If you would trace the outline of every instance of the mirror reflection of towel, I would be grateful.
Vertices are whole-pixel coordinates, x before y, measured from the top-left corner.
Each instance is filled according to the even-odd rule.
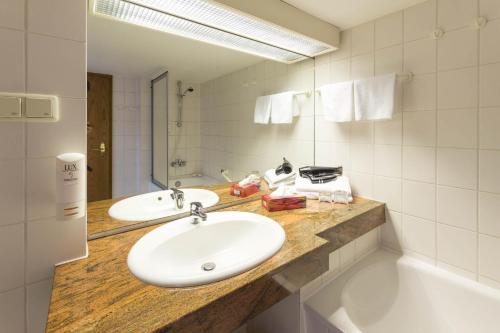
[[[287,124],[292,123],[294,114],[294,98],[295,92],[285,92],[282,93],[271,95],[271,123],[276,124]]]

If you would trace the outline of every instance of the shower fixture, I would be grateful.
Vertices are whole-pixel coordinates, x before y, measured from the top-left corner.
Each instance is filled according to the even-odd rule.
[[[183,99],[187,94],[188,93],[192,93],[194,90],[191,86],[186,89],[183,92],[182,87],[182,83],[179,79],[179,81],[177,81],[177,85],[178,109],[178,118],[176,123],[177,127],[182,127],[182,117],[183,103]]]

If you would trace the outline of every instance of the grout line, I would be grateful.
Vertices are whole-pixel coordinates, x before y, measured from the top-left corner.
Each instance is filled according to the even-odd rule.
[[[437,147],[438,137],[438,123],[439,119],[438,114],[439,97],[439,93],[438,66],[439,54],[438,52],[439,48],[438,46],[439,40],[434,40],[435,46],[435,67],[434,69],[436,73],[435,76],[435,90],[436,98],[434,107],[435,111],[435,124],[434,153],[435,157],[434,164],[435,179],[434,190],[434,219],[435,223],[434,228],[435,228],[434,243],[435,250],[434,257],[434,263],[437,267],[438,257],[438,230],[437,215],[438,199],[437,195],[438,189],[437,182],[438,184],[438,169],[437,165],[438,157],[438,151]],[[435,27],[438,27],[439,21],[438,23],[439,10],[438,1],[435,1]]]
[[[28,213],[28,161],[27,157],[28,151],[28,127],[25,121],[23,126],[24,132],[24,202],[24,272],[23,276],[24,294],[24,332],[28,331],[28,294],[27,290],[28,252],[28,225],[27,221]],[[24,0],[24,91],[28,92],[28,15],[28,0]]]
[[[480,256],[479,252],[480,248],[479,244],[480,240],[479,219],[479,201],[480,177],[479,178],[480,169],[480,111],[479,113],[480,107],[480,63],[481,35],[481,28],[476,30],[477,38],[477,42],[476,46],[477,58],[476,62],[477,66],[477,87],[476,124],[476,188],[477,186],[476,195],[476,266],[476,270],[475,275],[476,281],[479,281],[479,266]],[[480,0],[477,3],[477,14],[479,17],[480,9]]]

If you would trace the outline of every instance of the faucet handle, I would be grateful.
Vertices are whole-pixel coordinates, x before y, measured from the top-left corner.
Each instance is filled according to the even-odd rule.
[[[201,202],[191,202],[190,204],[190,208],[191,212],[196,211],[201,211],[203,210],[203,206]]]

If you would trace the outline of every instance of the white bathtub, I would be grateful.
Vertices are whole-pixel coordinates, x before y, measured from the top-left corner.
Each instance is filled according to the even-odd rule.
[[[186,176],[173,177],[169,179],[169,187],[190,187],[210,185],[221,183],[222,182],[208,176],[202,175],[188,175]]]
[[[384,250],[378,250],[349,269],[305,302],[305,306],[307,333],[353,332],[374,333],[483,333],[500,332],[500,291],[480,284],[406,256],[399,256]]]

